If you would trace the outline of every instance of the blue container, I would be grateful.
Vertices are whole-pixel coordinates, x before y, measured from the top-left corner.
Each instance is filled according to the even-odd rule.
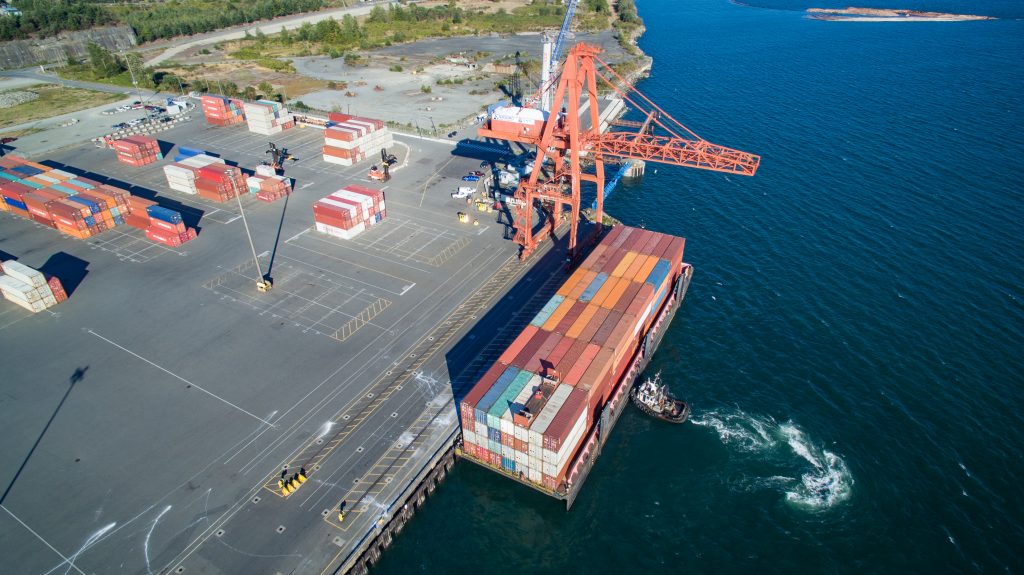
[[[95,187],[90,184],[76,179],[74,179],[67,182],[81,188],[88,189],[92,189]]]
[[[146,209],[148,215],[153,218],[170,223],[175,224],[182,222],[182,218],[180,213],[169,209],[158,206],[148,206]]]
[[[86,225],[90,227],[95,226],[95,219],[91,216],[86,216],[84,219]]]
[[[480,400],[474,410],[475,421],[487,422],[487,413],[494,403],[514,380],[519,373],[519,369],[511,366],[509,366],[496,381]]]
[[[495,441],[500,443],[501,439],[501,434],[500,430],[494,428],[488,427],[488,440]]]
[[[69,188],[64,187],[57,184],[51,184],[49,189],[60,191],[70,195],[74,195],[78,193],[76,190]]]
[[[67,199],[74,202],[88,207],[91,213],[96,214],[101,211],[101,206],[95,202],[79,196],[74,195],[67,198]]]
[[[496,453],[500,453],[501,447],[500,442],[496,442],[492,440],[488,440],[488,448],[490,452]]]
[[[529,324],[537,327],[541,327],[561,304],[565,299],[565,297],[560,295],[554,295],[533,319]]]
[[[502,459],[502,468],[515,473],[515,459],[503,456]]]
[[[203,154],[205,154],[205,152],[201,150],[184,147],[178,147],[179,156],[183,158],[191,157]],[[179,161],[177,159],[178,155],[174,160]]]
[[[664,259],[660,259],[654,267],[644,282],[650,284],[657,290],[661,288],[670,270],[670,265],[668,261]]]
[[[116,225],[123,225],[125,222],[123,217],[118,215],[119,216],[114,216],[113,219]]]
[[[4,196],[3,198],[5,202],[9,205],[20,209],[25,211],[29,211],[28,210],[27,206],[22,202],[15,199]]]
[[[26,177],[34,176],[43,173],[43,170],[30,166],[20,165],[13,168],[12,167],[12,171],[19,173]]]
[[[17,174],[5,172],[0,172],[0,177],[14,182],[21,182],[21,176]]]
[[[23,180],[16,180],[20,183],[26,186],[30,187],[34,189],[41,189],[47,186],[45,186],[28,180],[21,179]]]
[[[584,291],[581,295],[578,301],[583,302],[590,302],[607,280],[609,276],[605,273],[601,272],[597,276]]]

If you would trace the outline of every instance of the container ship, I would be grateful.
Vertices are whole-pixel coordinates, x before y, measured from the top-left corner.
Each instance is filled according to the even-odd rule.
[[[465,458],[523,484],[572,505],[628,399],[629,391],[651,358],[687,291],[693,268],[682,261],[686,239],[642,229],[616,226],[607,234],[459,404],[462,433],[462,454]]]

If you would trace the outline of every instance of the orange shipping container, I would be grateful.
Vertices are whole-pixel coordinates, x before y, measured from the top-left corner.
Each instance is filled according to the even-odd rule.
[[[578,339],[584,341],[590,342],[596,333],[606,320],[610,312],[608,309],[597,307],[597,308],[591,319],[587,324],[580,332]]]
[[[604,307],[611,307],[603,305],[608,296],[609,296],[621,280],[621,278],[613,277],[609,277],[595,295],[590,303]]]
[[[635,276],[647,260],[647,256],[643,254],[638,253],[629,267],[623,274],[623,278],[631,279]]]
[[[604,300],[601,305],[606,308],[612,309],[622,297],[626,290],[632,282],[626,278],[618,278],[619,280],[611,293]]]
[[[638,255],[634,252],[627,252],[625,255],[613,271],[612,275],[616,277],[622,277]]]
[[[567,331],[565,335],[574,339],[578,339],[581,332],[592,319],[596,311],[601,308],[592,304],[588,304],[579,317]]]
[[[542,329],[549,331],[554,331],[556,327],[576,302],[576,300],[570,299],[565,299],[549,317],[547,321],[542,325]]]
[[[556,291],[556,295],[566,296],[569,292],[581,279],[586,274],[586,270],[582,268],[577,268],[570,276],[562,286]]]
[[[656,256],[648,256],[645,262],[637,272],[632,280],[643,284],[657,263],[659,258]]]
[[[566,297],[574,300],[578,300],[582,294],[590,284],[597,276],[597,272],[587,270],[579,283],[571,289]]]

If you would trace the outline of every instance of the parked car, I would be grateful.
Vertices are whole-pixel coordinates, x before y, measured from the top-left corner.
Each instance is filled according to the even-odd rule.
[[[462,177],[463,182],[464,181],[471,182],[475,182],[480,180],[480,177],[475,175],[467,175]]]
[[[484,172],[480,171],[471,171],[467,174],[473,176],[482,177],[485,175]]]
[[[122,122],[120,123],[114,124],[112,127],[113,129],[118,130],[123,129],[128,127],[128,124]]]
[[[457,131],[452,131],[447,134],[448,139],[449,138],[452,138],[457,135]]]
[[[148,105],[144,107],[147,111],[157,113],[162,113],[166,111],[165,108],[158,106]]]
[[[0,141],[0,145],[5,145],[13,142],[17,140],[17,138],[15,137],[3,137]]]
[[[454,199],[464,199],[471,196],[475,193],[476,189],[472,187],[467,187],[463,186],[458,188],[456,192],[451,193],[451,197]]]
[[[130,120],[127,124],[129,127],[134,126],[136,126],[144,122],[146,120],[141,118],[137,118],[137,119]]]

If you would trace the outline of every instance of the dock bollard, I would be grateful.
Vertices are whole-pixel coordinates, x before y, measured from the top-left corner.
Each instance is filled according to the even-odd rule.
[[[305,473],[305,469],[300,467],[300,471],[297,475],[297,479],[298,479],[300,484],[305,482],[307,478]]]

